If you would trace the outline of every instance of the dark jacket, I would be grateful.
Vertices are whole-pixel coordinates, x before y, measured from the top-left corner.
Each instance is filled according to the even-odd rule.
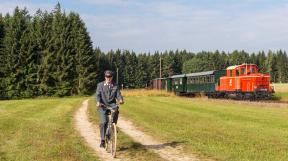
[[[118,101],[121,100],[123,101],[123,98],[119,89],[118,85],[114,83],[111,83],[109,87],[109,85],[104,85],[105,83],[105,81],[98,83],[96,93],[96,101],[101,103],[105,105],[115,105],[116,103],[116,98]]]

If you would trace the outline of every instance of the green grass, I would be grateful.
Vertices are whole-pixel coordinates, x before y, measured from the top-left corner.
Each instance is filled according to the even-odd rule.
[[[288,101],[288,83],[284,84],[276,83],[278,84],[273,84],[273,86],[275,91],[275,95],[277,98],[281,98],[279,99],[283,101]]]
[[[213,101],[204,99],[191,99],[175,97],[150,97],[144,96],[140,97],[134,96],[124,98],[126,103],[121,107],[123,115],[130,119],[138,126],[155,137],[166,142],[175,142],[185,147],[186,153],[195,152],[205,158],[213,158],[218,160],[237,161],[281,161],[287,161],[288,155],[288,108],[283,108],[252,106],[220,101]]]
[[[73,126],[73,117],[75,110],[77,110],[85,98],[81,98],[55,98],[18,100],[6,101],[0,101],[0,160],[19,161],[26,161],[57,160],[61,161],[66,160],[73,161],[86,161],[99,160],[93,154],[85,145],[84,141],[74,129]]]
[[[117,156],[120,158],[124,158],[133,161],[163,161],[163,159],[158,155],[146,149],[145,148],[144,146],[138,143],[133,141],[130,137],[124,134],[124,133],[120,131],[118,132],[117,147]],[[99,120],[98,112],[96,110],[96,105],[94,100],[90,100],[89,103],[89,107],[88,112],[90,121],[92,121],[96,127],[97,128],[98,128]],[[121,106],[120,109],[120,113],[121,115],[122,108]]]

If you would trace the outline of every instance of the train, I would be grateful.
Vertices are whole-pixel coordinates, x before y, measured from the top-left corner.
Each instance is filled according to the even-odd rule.
[[[152,89],[165,90],[169,92],[173,92],[177,95],[196,95],[200,94],[205,95],[211,98],[218,98],[245,99],[255,100],[264,99],[271,99],[275,92],[273,87],[270,82],[270,75],[268,74],[259,73],[257,65],[244,63],[245,64],[230,66],[223,70],[215,70],[202,72],[173,75],[169,77],[163,78],[157,78],[152,80]]]

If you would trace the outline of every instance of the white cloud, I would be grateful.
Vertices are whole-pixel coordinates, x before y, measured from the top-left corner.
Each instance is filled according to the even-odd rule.
[[[55,7],[52,5],[43,3],[41,4],[36,4],[38,5],[29,2],[15,1],[12,1],[8,2],[1,2],[0,5],[0,10],[2,14],[4,14],[8,13],[12,14],[14,10],[16,7],[17,6],[22,9],[24,9],[25,6],[31,15],[35,13],[40,8],[42,10],[47,10],[49,11],[53,9]]]
[[[85,3],[99,5],[120,5],[132,3],[127,0],[79,0]]]
[[[243,10],[234,6],[230,8],[226,6],[213,8],[205,8],[183,4],[175,1],[164,2],[162,1],[154,1],[147,3],[137,1],[125,0],[82,0],[92,4],[96,4],[120,5],[121,11],[117,11],[110,13],[101,12],[101,14],[85,13],[80,13],[87,26],[94,44],[94,46],[99,46],[102,50],[106,51],[119,48],[133,50],[140,52],[148,51],[176,49],[185,49],[194,51],[209,50],[220,50],[231,51],[236,49],[240,50],[255,51],[273,49],[284,49],[288,50],[287,41],[288,43],[288,5],[283,5],[277,8],[250,10]],[[22,7],[27,6],[30,12],[35,12],[38,8],[51,10],[55,5],[35,5],[27,2],[25,3],[11,3],[1,3],[0,8],[1,12],[11,12],[17,5]],[[252,0],[253,2],[259,0]]]
[[[84,16],[92,35],[95,45],[105,50],[121,48],[139,51],[149,51],[171,49],[186,49],[195,51],[208,50],[222,50],[229,51],[237,49],[239,50],[243,49],[249,51],[254,51],[283,48],[287,48],[285,43],[288,42],[288,11],[285,7],[276,9],[251,12],[234,11],[234,15],[229,15],[229,11],[211,9],[211,10],[178,5],[154,3],[152,8],[151,5],[143,6],[139,12],[144,12],[141,14],[127,14],[92,16]],[[155,4],[160,4],[156,7]]]

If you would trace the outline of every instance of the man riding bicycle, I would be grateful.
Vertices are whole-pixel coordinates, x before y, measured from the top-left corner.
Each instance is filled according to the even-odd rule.
[[[107,110],[106,106],[108,106],[112,107],[115,111],[113,118],[113,123],[117,123],[119,111],[119,108],[116,103],[116,98],[120,104],[123,104],[124,102],[119,88],[118,85],[113,82],[112,83],[113,76],[113,72],[110,70],[106,70],[104,73],[105,77],[105,81],[98,83],[96,93],[97,111],[99,112],[100,118],[100,126],[99,124],[101,141],[100,147],[105,149],[105,133],[107,126],[108,119],[107,116]]]

